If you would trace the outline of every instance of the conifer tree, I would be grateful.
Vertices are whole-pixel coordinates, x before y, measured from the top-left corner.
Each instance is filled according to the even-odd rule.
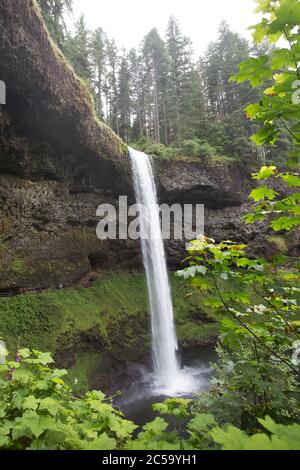
[[[91,44],[91,51],[92,73],[93,83],[96,99],[95,101],[97,114],[98,114],[100,118],[104,118],[103,104],[104,84],[106,68],[106,36],[102,28],[98,28],[92,33]]]
[[[66,55],[71,62],[77,74],[82,78],[90,85],[92,78],[92,71],[90,57],[91,50],[90,47],[90,36],[91,34],[86,27],[84,15],[81,15],[76,23],[75,28],[75,33],[72,37],[70,33],[66,41],[65,46]]]
[[[155,143],[160,143],[162,134],[165,141],[167,140],[166,125],[166,108],[165,106],[166,100],[168,73],[168,66],[167,55],[164,42],[159,35],[157,29],[153,28],[145,38],[143,44],[143,57],[145,62],[146,74],[146,78],[148,85],[149,96],[148,94],[149,107],[148,126],[149,130],[148,133]]]
[[[72,13],[72,8],[73,0],[36,0],[40,8],[52,38],[57,44],[61,49],[63,49],[66,36],[66,25],[64,17],[66,13]]]
[[[118,77],[118,100],[117,102],[119,114],[119,134],[124,141],[128,143],[131,141],[131,85],[129,63],[127,55],[124,50],[121,60],[119,72]]]
[[[192,69],[192,50],[190,40],[181,33],[179,25],[175,18],[171,16],[168,23],[166,36],[167,40],[167,46],[169,57],[169,82],[168,105],[168,109],[170,133],[172,141],[181,140],[182,136],[182,116],[185,103],[185,94],[188,76]]]

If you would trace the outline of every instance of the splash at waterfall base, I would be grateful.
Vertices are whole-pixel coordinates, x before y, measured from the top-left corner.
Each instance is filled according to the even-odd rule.
[[[150,158],[145,154],[130,148],[129,152],[131,161],[136,201],[140,209],[139,222],[141,233],[149,235],[141,237],[141,245],[146,276],[151,317],[152,343],[152,352],[154,372],[151,378],[153,394],[171,396],[181,395],[199,390],[198,380],[199,370],[190,368],[181,368],[177,357],[178,345],[175,327],[172,300],[161,228],[155,183]]]
[[[156,386],[155,376],[155,372],[150,373],[148,367],[135,365],[129,366],[127,371],[131,377],[131,383],[120,387],[121,396],[115,400],[115,405],[124,413],[127,418],[132,420],[137,424],[142,425],[154,419],[157,415],[153,409],[152,405],[163,402],[166,398],[185,398],[190,399],[197,393],[206,391],[209,387],[209,382],[213,374],[210,364],[218,361],[214,346],[207,347],[199,347],[184,351],[181,358],[183,366],[183,372],[182,377],[186,379],[184,384],[185,391],[177,391],[164,386],[160,387]],[[191,386],[190,390],[187,386]]]

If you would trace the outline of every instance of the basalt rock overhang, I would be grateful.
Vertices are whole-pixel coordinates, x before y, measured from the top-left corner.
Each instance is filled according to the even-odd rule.
[[[85,175],[92,175],[95,187],[101,187],[119,193],[128,189],[130,178],[126,145],[116,136],[112,130],[98,120],[94,113],[92,99],[85,86],[77,76],[60,51],[50,38],[35,1],[31,0],[0,0],[0,79],[6,83],[6,105],[2,107],[20,133],[31,139],[37,138],[51,144],[62,159],[69,159],[76,179],[84,179]]]
[[[208,209],[216,210],[233,207],[239,207],[245,204],[249,203],[249,194],[254,185],[251,179],[251,169],[241,162],[213,159],[212,160],[199,158],[198,160],[186,159],[177,159],[173,161],[163,160],[154,160],[154,165],[160,201],[172,204],[176,203],[183,204],[203,204]]]

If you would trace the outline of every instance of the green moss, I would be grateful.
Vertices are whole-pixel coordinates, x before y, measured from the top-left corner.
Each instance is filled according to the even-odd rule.
[[[48,350],[55,351],[56,341],[57,337],[64,328],[64,318],[62,313],[58,307],[53,303],[48,301],[44,296],[30,295],[24,295],[12,298],[5,298],[0,300],[0,329],[1,335],[7,343],[8,348],[14,350],[18,346],[27,346],[31,348],[37,348],[42,347]]]
[[[115,329],[124,322],[124,329],[121,333],[124,340],[131,341],[135,335],[134,327],[139,325],[139,320],[146,321],[144,328],[148,331],[148,312],[146,282],[143,274],[137,273],[122,273],[120,274],[107,274],[102,278],[95,282],[91,288],[74,288],[59,290],[52,290],[38,294],[29,294],[8,298],[0,299],[0,333],[10,339],[18,337],[24,345],[30,340],[29,346],[54,349],[59,336],[70,330],[74,331],[86,331],[96,327],[102,337],[106,332],[110,342],[114,340]],[[198,324],[210,312],[204,305],[204,297],[198,292],[193,292],[188,282],[173,276],[172,283],[175,317],[178,325],[191,321]]]
[[[26,268],[26,263],[24,259],[16,258],[15,258],[11,264],[11,269],[16,273],[21,273],[25,272]]]
[[[122,141],[120,141],[120,151],[119,149],[120,154],[127,156],[128,154],[128,146]]]
[[[198,324],[190,321],[184,324],[179,325],[177,329],[178,339],[183,348],[189,347],[198,346],[199,344],[204,346],[208,345],[212,345],[216,343],[216,339],[219,334],[219,328],[217,323]]]
[[[129,317],[139,315],[143,310],[146,314],[145,298],[141,292],[144,285],[143,280],[139,275],[125,275],[113,276],[107,275],[90,289],[78,288],[59,290],[52,290],[39,294],[29,294],[8,298],[0,299],[0,332],[6,338],[9,345],[16,345],[17,339],[23,345],[45,349],[50,349],[55,352],[58,339],[67,334],[85,331],[97,327],[100,336],[116,322]]]
[[[103,353],[112,352],[117,359],[135,360],[150,353],[150,333],[146,283],[145,276],[140,273],[121,273],[119,274],[108,274],[97,280],[91,288],[75,288],[49,291],[38,294],[29,294],[0,299],[0,334],[13,354],[17,346],[48,350],[57,354],[63,367],[66,362],[72,369],[74,378],[79,375],[79,388],[87,385],[88,377]],[[204,296],[196,291],[193,293],[189,283],[172,275],[172,286],[175,316],[180,342],[184,347],[214,343],[218,334],[216,323],[207,323],[208,308],[204,306]]]
[[[42,286],[51,284],[55,285],[59,284],[59,279],[64,279],[65,276],[72,275],[78,271],[78,264],[74,262],[70,262],[57,260],[47,261],[48,260],[32,262],[34,261],[30,258],[14,257],[12,261],[10,261],[9,257],[3,259],[2,264],[5,269],[0,275],[0,283],[5,286],[11,285],[20,286]],[[1,256],[1,250],[0,252],[0,258]]]
[[[281,236],[279,236],[273,235],[275,236],[271,236],[267,237],[268,242],[274,245],[277,249],[279,251],[284,254],[286,254],[288,251],[288,247],[285,238]]]
[[[89,379],[92,375],[101,361],[101,355],[97,353],[89,352],[85,352],[87,353],[77,354],[75,365],[69,369],[67,379],[68,382],[72,387],[75,393],[82,394],[86,392],[90,389],[90,383]]]
[[[232,157],[224,155],[218,155],[220,156],[215,156],[212,158],[212,162],[218,162],[222,163],[226,165],[226,164],[235,163],[241,160],[240,159],[239,157]]]

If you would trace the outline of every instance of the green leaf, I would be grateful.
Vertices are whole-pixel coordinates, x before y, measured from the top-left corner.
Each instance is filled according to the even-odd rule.
[[[39,402],[33,395],[31,395],[24,399],[23,404],[23,409],[35,410],[38,408]]]
[[[22,417],[16,418],[14,427],[12,432],[12,436],[14,440],[16,440],[22,437],[26,437],[30,438],[33,436],[38,439],[45,431],[57,429],[57,424],[52,418],[43,416],[38,416],[35,412],[31,411],[26,411]]]
[[[300,24],[300,5],[298,0],[284,0],[276,10],[276,18],[270,25],[269,31],[272,35],[280,31],[283,31],[286,26],[291,28]]]
[[[10,442],[10,440],[8,436],[4,435],[1,434],[1,430],[0,432],[0,449],[4,449],[9,446]]]
[[[46,398],[40,400],[40,404],[39,409],[41,411],[46,410],[50,414],[53,416],[56,416],[61,406],[58,400],[56,400],[50,397],[46,397]]]
[[[217,424],[213,415],[209,414],[204,414],[198,413],[188,424],[188,429],[195,432],[206,432]]]
[[[258,104],[254,103],[256,104],[251,104],[246,107],[245,109],[246,115],[248,119],[253,119],[257,117],[263,110],[263,108],[257,103]]]
[[[300,224],[300,217],[292,217],[284,216],[279,218],[272,221],[271,223],[272,227],[275,231],[279,231],[284,230],[289,231]]]
[[[134,423],[128,420],[122,419],[112,414],[111,414],[108,419],[108,426],[111,431],[115,433],[117,437],[121,439],[125,439],[132,435],[133,431],[138,428],[137,427]]]
[[[178,418],[186,418],[188,415],[188,409],[190,402],[190,400],[181,398],[170,398],[172,399],[168,399],[163,403],[159,403],[152,405],[152,407],[154,411],[158,411],[159,413],[164,415],[175,416]]]
[[[25,385],[26,384],[35,378],[35,377],[32,371],[23,367],[19,367],[13,372],[12,377],[13,381],[17,381]]]
[[[300,179],[297,175],[293,174],[291,174],[287,173],[287,174],[280,175],[280,176],[285,182],[290,187],[300,187]]]
[[[20,357],[24,359],[25,359],[29,358],[31,354],[29,349],[25,348],[24,349],[20,349],[19,352]]]
[[[267,124],[254,134],[251,138],[257,145],[274,144],[279,136],[279,132],[275,125]]]
[[[237,428],[230,425],[225,431],[219,427],[215,428],[208,433],[212,437],[214,441],[222,446],[223,450],[245,450],[247,446],[248,440],[249,439],[246,433],[242,431]]]
[[[113,450],[117,448],[115,439],[111,438],[105,433],[103,433],[96,439],[83,445],[84,450]]]
[[[192,266],[190,267],[185,269],[177,272],[177,274],[179,277],[183,277],[185,279],[192,278],[199,274],[205,275],[207,272],[207,268],[204,266]]]
[[[258,58],[251,58],[241,63],[239,73],[235,76],[231,78],[238,83],[242,83],[245,81],[249,80],[252,86],[256,87],[264,84],[264,82],[272,79],[272,70],[268,67],[268,63],[269,59],[268,56],[262,56]]]
[[[258,24],[251,27],[251,29],[253,29],[254,30],[252,34],[253,38],[256,43],[261,43],[264,39],[267,34],[267,20],[263,19],[261,23]]]
[[[253,179],[264,180],[268,180],[270,177],[275,175],[277,170],[276,166],[272,166],[266,167],[268,166],[263,166],[260,170],[260,172],[259,173],[255,173],[252,175]]]
[[[51,353],[46,352],[48,353],[40,353],[38,356],[39,363],[43,365],[53,364],[54,362]]]
[[[156,419],[149,423],[144,426],[143,429],[148,432],[150,432],[155,435],[160,434],[166,430],[169,425],[168,424],[165,420],[159,417],[156,418]]]
[[[295,59],[293,53],[288,49],[286,49],[282,48],[284,49],[279,49],[274,51],[273,53],[272,64],[272,69],[277,70],[279,70],[286,67],[287,66],[291,66],[291,67],[295,65]]]
[[[272,438],[271,438],[273,446],[276,446],[276,448],[286,450],[300,450],[300,425],[298,424],[284,425],[275,423],[268,415],[265,419],[257,419],[262,425],[266,429],[273,434]]]
[[[266,186],[262,186],[254,190],[250,193],[250,197],[256,202],[258,202],[266,200],[274,200],[278,194],[277,192],[271,189],[270,189]]]

